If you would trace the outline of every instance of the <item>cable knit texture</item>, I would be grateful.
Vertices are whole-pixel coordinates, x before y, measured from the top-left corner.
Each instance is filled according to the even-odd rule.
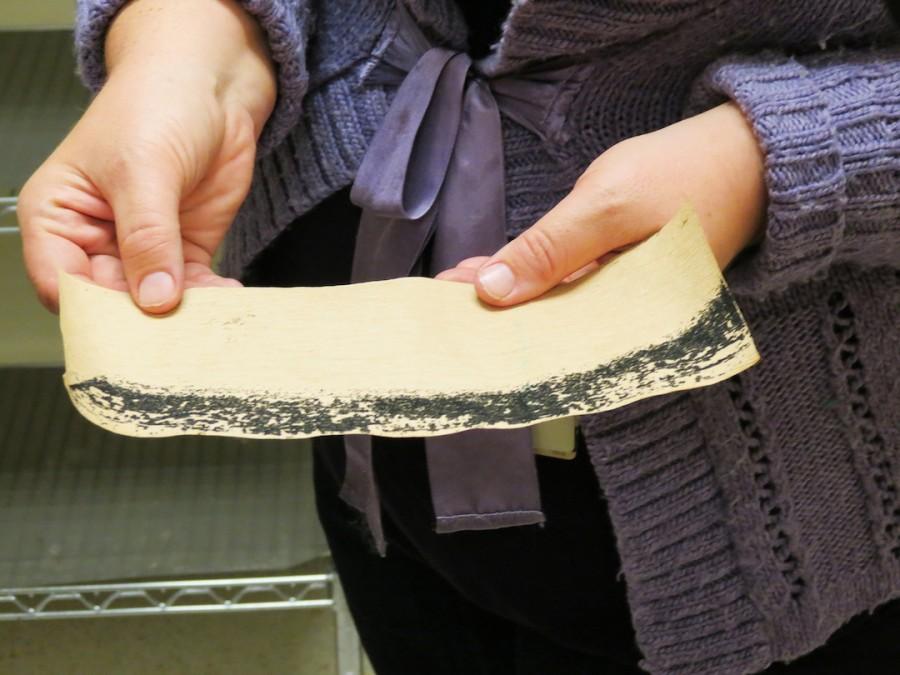
[[[664,126],[730,98],[746,113],[765,152],[769,198],[767,232],[761,245],[742,256],[727,274],[762,353],[762,364],[723,384],[649,400],[581,420],[591,458],[611,511],[644,668],[657,675],[753,673],[816,649],[848,619],[900,595],[900,159],[900,39],[882,3],[876,0],[693,0],[601,3],[591,0],[516,0],[493,53],[478,64],[486,75],[510,73],[555,56],[592,64],[574,96],[566,98],[565,132],[545,141],[504,118],[508,232],[513,237],[554,206],[591,160],[619,140]],[[260,158],[250,194],[229,236],[224,269],[236,275],[291,222],[352,180],[394,92],[364,81],[391,36],[392,0],[247,0],[242,3],[263,25],[279,68],[279,104],[265,131],[270,153]],[[82,74],[95,89],[103,82],[102,38],[121,0],[80,0],[78,46]],[[464,50],[467,28],[453,0],[404,0],[434,43]]]
[[[796,281],[826,275],[829,266],[838,261],[852,261],[870,265],[896,263],[900,256],[897,208],[900,195],[900,48],[882,50],[844,51],[799,60],[776,54],[723,59],[708,71],[692,104],[701,109],[716,103],[715,92],[737,101],[751,121],[766,155],[769,203],[767,237],[758,254],[734,271],[730,280],[735,290],[762,291],[781,289]]]

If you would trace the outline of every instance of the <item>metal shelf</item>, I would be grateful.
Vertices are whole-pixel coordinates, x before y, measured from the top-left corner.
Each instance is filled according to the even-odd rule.
[[[0,589],[0,621],[87,618],[208,613],[329,608],[334,611],[336,628],[335,659],[338,675],[363,675],[363,652],[341,589],[334,573],[318,574],[140,582],[115,584],[89,584],[6,589]]]
[[[0,197],[0,219],[4,216],[10,215],[15,213],[17,202],[17,197]],[[15,226],[0,226],[0,233],[17,233],[19,229]]]
[[[210,437],[136,439],[110,434],[88,423],[74,411],[62,387],[60,368],[0,368],[0,530],[0,621],[88,618],[330,608],[335,614],[337,657],[340,675],[360,674],[361,652],[357,635],[327,553],[327,545],[316,520],[312,494],[311,451],[305,443],[255,441]],[[247,575],[240,570],[271,570],[267,573]]]
[[[296,609],[334,608],[334,573],[319,574],[141,582],[116,584],[91,584],[0,589],[0,620],[23,620],[146,615]]]

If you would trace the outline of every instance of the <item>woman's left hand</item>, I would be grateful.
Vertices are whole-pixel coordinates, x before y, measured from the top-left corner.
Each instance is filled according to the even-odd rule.
[[[761,235],[767,202],[762,152],[743,113],[731,102],[662,129],[620,142],[597,158],[578,180],[570,193],[538,222],[490,257],[471,258],[436,276],[441,279],[474,283],[479,297],[490,305],[507,306],[527,301],[596,267],[599,261],[611,253],[647,238],[665,224],[684,202],[690,202],[697,211],[708,240],[721,268]]]

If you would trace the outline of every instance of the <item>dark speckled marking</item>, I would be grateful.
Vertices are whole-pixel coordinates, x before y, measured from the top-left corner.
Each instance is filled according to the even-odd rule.
[[[94,378],[69,386],[74,399],[111,421],[128,421],[150,432],[213,433],[242,433],[247,435],[280,437],[346,433],[377,425],[380,433],[409,433],[502,423],[520,425],[543,419],[608,409],[622,403],[627,395],[618,385],[624,376],[639,385],[659,382],[672,388],[701,385],[713,376],[708,369],[733,356],[714,357],[723,349],[750,340],[741,314],[725,285],[689,328],[670,341],[629,354],[585,372],[562,375],[515,390],[426,396],[405,392],[337,398],[326,405],[317,398],[223,394],[205,390],[166,392],[131,383]]]

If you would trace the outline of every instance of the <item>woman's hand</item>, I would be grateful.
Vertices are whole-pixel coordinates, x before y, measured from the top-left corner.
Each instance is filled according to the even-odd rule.
[[[491,257],[471,258],[437,276],[442,279],[474,283],[481,300],[496,306],[513,305],[539,296],[553,287],[593,269],[604,256],[647,238],[665,224],[686,200],[696,208],[712,250],[722,268],[760,235],[766,208],[763,155],[744,116],[734,104],[728,103],[660,130],[623,141],[602,154],[582,175],[568,196],[530,228]]]
[[[115,19],[106,42],[108,80],[76,126],[22,188],[18,207],[27,271],[43,303],[55,312],[58,302],[57,278],[60,271],[76,274],[112,288],[130,291],[136,303],[147,312],[163,313],[178,305],[184,286],[240,285],[211,272],[212,257],[250,187],[257,138],[275,102],[274,72],[253,20],[229,0],[138,0],[128,5]]]

